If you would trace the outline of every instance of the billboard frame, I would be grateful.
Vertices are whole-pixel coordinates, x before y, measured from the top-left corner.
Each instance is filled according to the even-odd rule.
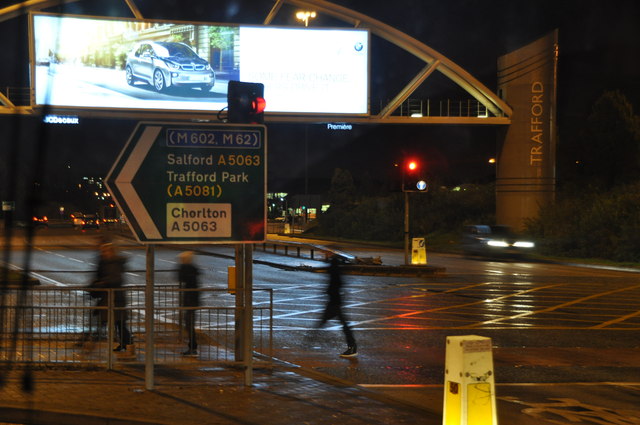
[[[366,42],[365,51],[366,59],[362,65],[365,71],[363,77],[358,74],[358,78],[364,78],[364,82],[360,85],[357,112],[336,112],[330,109],[319,111],[303,111],[293,110],[269,111],[269,99],[267,98],[267,116],[273,116],[276,121],[292,116],[298,117],[304,120],[314,120],[314,117],[324,120],[328,117],[335,121],[355,119],[359,120],[368,118],[370,114],[371,33],[368,29],[327,27],[310,29],[293,26],[274,26],[214,23],[193,21],[175,21],[151,19],[119,18],[84,15],[66,15],[36,12],[30,12],[29,17],[29,65],[31,80],[31,107],[36,111],[41,109],[61,114],[72,114],[84,116],[115,117],[121,116],[130,117],[134,116],[138,119],[155,119],[159,118],[182,119],[185,115],[200,120],[215,121],[214,116],[226,107],[226,91],[223,102],[218,99],[216,108],[189,108],[188,103],[178,108],[167,106],[116,107],[95,105],[63,104],[56,102],[51,103],[40,100],[40,86],[45,80],[38,76],[38,72],[46,64],[46,58],[39,59],[35,30],[35,19],[40,16],[58,18],[65,18],[95,20],[106,22],[121,22],[132,25],[147,25],[151,28],[165,28],[190,26],[194,28],[209,28],[213,27],[236,28],[238,33],[244,28],[254,29],[298,31],[334,31],[358,33],[364,33]],[[238,46],[234,44],[230,50],[233,55],[238,55]],[[142,39],[138,32],[131,43]],[[344,99],[339,98],[332,104],[341,104]],[[238,63],[237,72],[242,72],[242,64]],[[268,97],[269,87],[267,83],[266,89]],[[336,89],[336,93],[341,94],[340,90]],[[52,67],[49,61],[48,68]],[[215,93],[219,97],[220,92]]]

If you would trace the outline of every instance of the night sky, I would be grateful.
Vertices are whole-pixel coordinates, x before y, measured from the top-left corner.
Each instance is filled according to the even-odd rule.
[[[560,36],[559,104],[560,139],[570,138],[588,114],[592,104],[604,90],[620,89],[638,110],[640,101],[640,1],[554,0],[398,0],[394,2],[369,0],[342,0],[334,2],[377,19],[411,35],[460,65],[491,89],[496,88],[496,61],[499,56],[528,43],[556,28]],[[323,190],[335,167],[347,168],[357,177],[367,176],[376,182],[393,172],[393,164],[405,153],[419,153],[425,157],[433,175],[452,184],[484,180],[493,173],[485,161],[496,154],[496,127],[361,125],[348,132],[329,131],[322,124],[269,124],[269,191],[301,191],[305,170],[305,139],[310,192]],[[66,166],[80,174],[105,175],[135,126],[134,120],[83,119],[80,126],[48,126],[45,130],[47,172],[55,172]],[[144,18],[260,24],[274,2],[241,0],[232,1],[136,0]],[[371,101],[394,96],[424,65],[383,41],[373,38],[371,57]],[[0,37],[4,42],[5,66],[0,67],[0,87],[27,84],[26,62],[27,36],[24,17],[0,23]],[[132,17],[123,0],[94,0],[64,5],[65,13]],[[435,78],[428,81],[423,93],[428,96],[446,95],[448,90]],[[292,15],[283,9],[274,23],[280,25],[298,25]],[[337,21],[320,16],[312,22],[311,26],[338,26]],[[0,121],[0,134],[6,134],[12,121],[4,116]],[[27,140],[34,129],[32,123],[20,129]],[[2,152],[6,154],[10,140],[0,136]],[[0,8],[14,2],[0,0]]]

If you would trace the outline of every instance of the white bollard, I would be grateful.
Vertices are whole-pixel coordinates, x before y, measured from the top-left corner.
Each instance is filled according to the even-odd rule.
[[[497,416],[491,339],[486,337],[468,335],[447,337],[444,392],[443,425],[497,425]]]

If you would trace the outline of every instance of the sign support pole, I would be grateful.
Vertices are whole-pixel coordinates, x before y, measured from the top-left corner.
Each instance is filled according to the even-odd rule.
[[[244,382],[246,386],[251,386],[253,379],[253,315],[252,296],[253,286],[252,277],[253,255],[253,244],[238,244],[236,247],[236,288],[235,292],[236,298],[235,321],[235,360],[242,363],[244,367]]]
[[[154,390],[154,359],[155,355],[154,348],[155,343],[154,338],[154,282],[155,254],[153,245],[146,245],[146,276],[145,299],[145,324],[146,334],[145,357],[145,388],[148,390]]]
[[[245,281],[243,286],[245,294],[244,299],[245,303],[243,311],[243,332],[244,342],[243,340],[245,371],[245,386],[252,386],[253,376],[253,275],[252,271],[253,259],[253,244],[243,244],[244,256],[244,271],[243,275]]]
[[[245,279],[244,275],[245,271],[244,264],[244,252],[242,243],[235,246],[235,269],[236,273],[235,292],[235,362],[244,362],[244,322],[243,309],[245,304],[244,299],[245,294],[244,285]]]

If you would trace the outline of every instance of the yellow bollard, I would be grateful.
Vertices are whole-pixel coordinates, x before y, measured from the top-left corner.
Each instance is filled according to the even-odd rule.
[[[447,337],[447,347],[446,352],[443,421],[443,425],[497,425],[497,416],[491,338],[469,335],[467,336],[453,336]]]
[[[235,294],[236,290],[236,270],[235,266],[228,266],[228,292],[231,294]]]
[[[426,265],[427,263],[426,242],[425,238],[412,238],[412,244],[411,265]]]

